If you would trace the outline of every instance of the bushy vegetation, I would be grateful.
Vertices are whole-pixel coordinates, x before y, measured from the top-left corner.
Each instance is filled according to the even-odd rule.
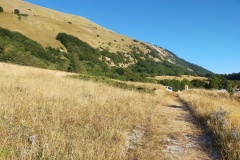
[[[172,80],[160,80],[156,81],[160,84],[161,84],[172,87],[174,91],[183,90],[185,85],[188,85],[189,88],[197,88],[210,89],[214,89],[218,90],[221,89],[225,89],[230,93],[232,93],[234,89],[235,88],[240,85],[240,81],[232,81],[228,80],[222,75],[214,75],[210,77],[206,80],[194,79],[190,81],[186,79],[182,80],[182,81],[174,79]]]
[[[209,79],[209,83],[208,88],[211,89],[226,89],[229,93],[233,94],[234,93],[234,89],[239,86],[240,86],[240,81],[238,81],[228,80],[225,76],[221,75],[213,75],[215,76],[211,76]]]
[[[123,80],[138,81],[151,81],[149,78],[149,80],[145,77],[142,77],[135,73],[131,69],[127,68],[122,68],[117,65],[120,63],[126,63],[123,56],[122,52],[112,53],[107,50],[103,50],[101,51],[92,47],[86,43],[82,41],[76,37],[63,33],[59,33],[56,38],[58,40],[65,46],[68,52],[67,58],[68,56],[69,58],[72,54],[76,54],[74,59],[79,62],[77,63],[82,63],[87,73],[92,75],[99,76],[104,76],[115,79]],[[107,64],[111,62],[113,62],[116,66],[111,67]],[[111,61],[106,61],[106,57],[111,59]],[[100,60],[102,56],[103,58],[104,56],[103,60]],[[74,69],[70,70],[68,71],[74,71]]]
[[[46,68],[62,70],[66,70],[66,67],[69,62],[65,59],[64,58],[62,53],[58,50],[54,49],[50,47],[44,49],[41,45],[17,32],[12,32],[8,30],[1,28],[0,29],[0,61],[3,62],[9,62],[18,64],[31,66],[43,68]]]
[[[60,70],[66,70],[66,67],[69,62],[64,57],[62,53],[58,50],[54,49],[50,47],[46,48],[44,48],[39,44],[37,42],[33,41],[28,38],[17,32],[12,32],[8,30],[1,28],[0,29],[0,61],[3,62],[9,62],[18,64],[31,66],[43,68],[57,69]]]
[[[0,6],[0,12],[3,12],[3,7]]]
[[[190,68],[191,69],[194,71],[195,75],[200,76],[214,75],[213,74],[213,73],[206,69],[202,67],[195,64],[190,63],[178,57],[172,52],[166,49],[165,50],[165,51],[175,56],[176,58],[176,63],[184,67],[186,67],[186,69]]]
[[[18,9],[14,9],[13,13],[19,15],[20,14],[20,10]]]
[[[164,51],[169,53],[169,54],[174,56],[175,62],[177,64],[174,64],[166,60],[162,60],[162,59],[157,50],[149,46],[142,43],[149,51],[150,49],[149,53],[143,56],[147,61],[148,62],[144,62],[144,60],[139,57],[139,55],[134,54],[135,58],[138,58],[138,62],[140,62],[133,68],[139,68],[141,72],[142,71],[141,68],[146,68],[146,70],[142,72],[144,72],[144,74],[150,74],[147,76],[162,75],[173,75],[171,76],[187,75],[200,76],[213,75],[213,73],[199,66],[188,62],[178,57],[173,53],[170,51],[166,49],[164,49]],[[149,55],[155,58],[157,58],[162,62],[157,62],[150,58],[149,59]],[[163,48],[156,46],[157,47],[163,49]],[[188,69],[191,68],[191,70]]]
[[[239,73],[225,74],[224,76],[229,80],[240,80],[240,71]]]

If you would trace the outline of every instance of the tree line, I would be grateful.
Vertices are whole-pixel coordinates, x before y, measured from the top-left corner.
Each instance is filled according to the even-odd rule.
[[[229,80],[223,75],[213,75],[206,80],[194,79],[190,81],[186,79],[185,79],[181,81],[175,79],[171,80],[158,80],[157,83],[162,84],[166,86],[171,86],[173,89],[173,91],[184,90],[185,85],[188,85],[189,88],[194,88],[213,89],[217,89],[215,90],[226,89],[229,93],[233,92],[236,88],[240,86],[240,81],[234,80],[236,81],[230,80]]]
[[[225,74],[224,76],[229,80],[240,80],[240,71],[239,73]]]

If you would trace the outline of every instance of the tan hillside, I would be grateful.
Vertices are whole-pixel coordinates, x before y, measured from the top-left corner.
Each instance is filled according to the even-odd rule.
[[[100,26],[82,17],[63,13],[35,5],[19,0],[1,0],[0,3],[4,10],[4,12],[0,14],[1,21],[0,26],[13,31],[17,31],[34,40],[45,46],[59,47],[63,47],[61,43],[55,39],[56,35],[61,32],[76,36],[81,40],[86,42],[95,48],[108,48],[109,50],[114,52],[119,51],[126,52],[130,50],[129,45],[136,46],[146,51],[142,45],[138,42],[134,42],[133,39],[116,33]],[[14,9],[19,9],[21,14],[28,14],[28,16],[21,16],[21,21],[18,20],[18,16],[15,14],[13,14]]]

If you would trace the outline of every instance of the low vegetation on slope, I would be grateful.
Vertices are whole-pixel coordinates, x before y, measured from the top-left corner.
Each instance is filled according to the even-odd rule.
[[[214,91],[200,90],[189,90],[181,93],[180,96],[188,105],[192,110],[195,115],[200,118],[207,127],[209,131],[213,133],[216,144],[219,148],[223,159],[240,160],[240,125],[239,121],[240,113],[240,95],[238,94],[231,96],[227,93],[218,92]]]
[[[66,73],[62,72],[23,67],[0,63],[0,138],[0,159],[105,159],[133,159],[138,158],[149,159],[147,158],[155,159],[161,157],[162,153],[158,146],[161,133],[155,126],[160,124],[161,117],[157,113],[161,110],[155,110],[156,105],[159,104],[159,98],[152,94],[118,88],[113,87],[102,83],[82,80],[65,77]],[[167,94],[166,90],[161,90],[161,96]]]
[[[68,66],[69,62],[68,61],[59,50],[54,49],[50,47],[46,48],[44,48],[39,44],[36,42],[31,40],[25,36],[17,32],[12,32],[6,29],[0,28],[0,61],[3,62],[9,62],[24,65],[37,67],[41,68],[45,68],[62,70],[66,70]]]

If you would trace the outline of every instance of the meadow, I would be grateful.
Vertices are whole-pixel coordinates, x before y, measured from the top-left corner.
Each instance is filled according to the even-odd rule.
[[[118,88],[102,83],[71,78],[69,73],[12,65],[4,63],[0,63],[0,140],[0,159],[128,159],[153,157],[151,158],[161,157],[161,152],[157,146],[161,131],[154,126],[160,123],[161,119],[157,114],[152,114],[156,106],[159,102],[155,94],[140,92],[135,90]],[[159,90],[163,95],[168,94],[163,88]]]
[[[194,90],[185,91],[180,94],[180,98],[187,103],[188,107],[192,110],[192,112],[207,128],[210,133],[213,134],[215,143],[223,159],[227,159],[236,160],[240,159],[240,123],[239,119],[240,115],[240,94],[236,92],[233,96],[226,92],[222,92],[211,90],[194,89]]]
[[[239,121],[240,109],[240,95],[236,94],[232,95],[225,93],[208,90],[198,89],[192,89],[178,93],[168,92],[162,85],[149,83],[139,83],[129,82],[124,85],[122,83],[101,79],[93,79],[86,77],[79,78],[79,75],[71,73],[14,65],[0,62],[0,159],[94,159],[103,160],[112,159],[164,159],[166,154],[164,151],[168,145],[166,140],[173,136],[175,140],[180,140],[185,136],[185,131],[190,131],[189,126],[180,126],[184,120],[179,122],[179,117],[182,111],[175,115],[177,108],[171,107],[175,105],[180,106],[185,102],[192,112],[192,114],[207,126],[208,131],[214,135],[216,144],[219,149],[223,159],[239,159],[240,141],[240,125]],[[184,155],[191,159],[199,154],[204,154],[197,149],[189,150],[192,155]],[[168,155],[175,155],[170,151]],[[175,154],[181,154],[181,152]]]

